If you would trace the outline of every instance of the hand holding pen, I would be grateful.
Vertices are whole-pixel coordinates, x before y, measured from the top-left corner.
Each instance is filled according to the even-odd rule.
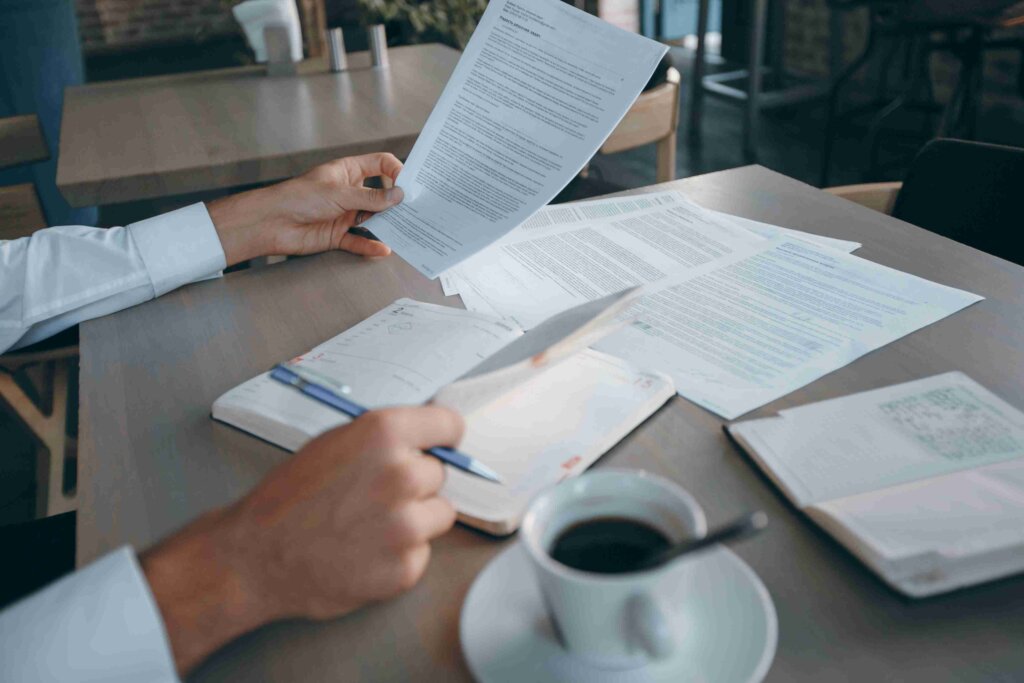
[[[271,370],[270,375],[274,380],[295,388],[307,396],[355,419],[369,410],[354,402],[322,384],[295,365],[278,364]],[[459,469],[496,483],[501,483],[499,476],[487,466],[472,457],[453,449],[445,447],[432,447],[424,452]]]

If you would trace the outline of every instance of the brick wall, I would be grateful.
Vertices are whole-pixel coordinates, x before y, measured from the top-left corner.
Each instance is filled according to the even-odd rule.
[[[235,34],[239,31],[229,9],[240,0],[76,0],[77,4],[83,51],[89,54],[141,46],[186,41],[198,41],[212,37]]]
[[[785,10],[786,32],[784,47],[784,58],[787,68],[797,72],[819,77],[827,76],[829,69],[829,9],[825,0],[787,0]],[[986,53],[984,67],[984,92],[986,105],[1004,106],[1021,111],[1022,101],[1016,90],[1016,80],[1021,61],[1021,50],[993,50]],[[843,43],[844,63],[850,63],[862,50],[867,37],[868,17],[865,9],[843,12]],[[949,54],[938,53],[932,56],[930,67],[936,94],[941,101],[946,99],[957,79],[959,62]],[[997,37],[1022,36],[1022,29],[1003,30]]]

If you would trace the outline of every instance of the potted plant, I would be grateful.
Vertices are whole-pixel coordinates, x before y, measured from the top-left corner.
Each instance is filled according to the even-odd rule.
[[[487,0],[436,0],[412,4],[406,16],[417,34],[436,33],[460,49],[464,49],[487,5]]]
[[[464,49],[487,5],[487,0],[358,0],[363,16],[363,21],[370,31],[372,51],[374,32],[383,33],[383,25],[392,22],[401,22],[411,27],[416,40],[440,40],[460,49]]]

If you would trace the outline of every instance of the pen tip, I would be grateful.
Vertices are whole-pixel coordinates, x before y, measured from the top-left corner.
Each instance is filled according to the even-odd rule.
[[[479,462],[474,462],[471,466],[472,471],[476,474],[495,483],[501,483],[501,479],[493,470]]]

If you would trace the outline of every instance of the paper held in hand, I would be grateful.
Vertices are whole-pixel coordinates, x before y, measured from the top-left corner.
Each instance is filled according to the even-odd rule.
[[[512,324],[473,312],[401,299],[352,328],[295,359],[301,368],[328,384],[351,386],[351,399],[371,409],[400,404],[415,405],[431,400],[459,411],[466,419],[467,431],[460,448],[496,471],[504,483],[500,486],[449,467],[444,494],[457,508],[461,521],[496,535],[514,532],[529,500],[545,487],[582,472],[675,394],[671,379],[658,373],[637,371],[625,362],[586,347],[622,325],[615,319],[635,300],[635,293],[627,290],[567,311],[525,333]],[[270,379],[266,372],[225,393],[213,403],[213,417],[293,451],[318,434],[349,421],[347,417]]]
[[[619,28],[557,0],[491,0],[396,182],[406,196],[402,203],[370,218],[363,225],[423,274],[433,278],[500,238],[550,201],[592,157],[631,106],[668,47]]]

